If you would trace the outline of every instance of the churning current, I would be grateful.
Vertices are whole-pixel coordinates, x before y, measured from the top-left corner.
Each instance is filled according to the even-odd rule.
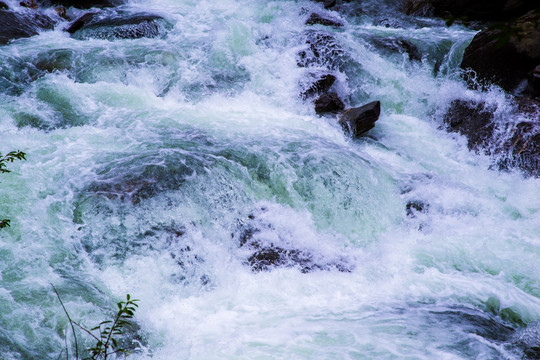
[[[477,31],[458,24],[446,26],[443,21],[402,15],[396,1],[349,2],[340,13],[313,1],[199,0],[134,0],[101,13],[122,18],[148,16],[147,28],[131,28],[119,21],[112,27],[88,27],[69,35],[65,19],[48,32],[0,46],[0,152],[22,149],[28,158],[8,165],[13,172],[0,175],[0,214],[11,220],[11,227],[0,231],[0,358],[8,360],[65,358],[74,356],[72,329],[50,284],[55,286],[71,318],[89,329],[115,315],[116,303],[129,294],[141,302],[121,341],[134,359],[533,359],[540,344],[540,181],[515,169],[500,171],[493,156],[469,150],[465,137],[445,131],[441,117],[455,98],[494,102],[507,122],[522,118],[507,95],[497,87],[482,92],[470,90],[459,75],[460,58]],[[379,100],[382,111],[374,129],[353,140],[338,123],[338,115],[315,113],[311,84],[328,73],[336,78],[331,87],[348,109]],[[341,25],[305,24],[313,11],[333,19]],[[94,341],[77,328],[80,356]]]

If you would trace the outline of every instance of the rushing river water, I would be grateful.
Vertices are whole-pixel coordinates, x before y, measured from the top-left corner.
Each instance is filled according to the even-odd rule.
[[[499,172],[492,157],[468,151],[465,138],[445,131],[441,118],[453,99],[478,99],[497,104],[501,121],[516,122],[520,117],[507,95],[495,88],[485,93],[469,91],[457,72],[464,50],[476,32],[463,26],[403,16],[392,2],[368,1],[344,4],[340,12],[324,10],[322,4],[308,1],[204,0],[135,0],[113,11],[154,13],[165,18],[158,37],[129,40],[70,35],[62,30],[68,22],[58,24],[55,30],[0,46],[0,152],[22,149],[29,160],[11,164],[12,173],[0,176],[0,216],[11,219],[11,227],[0,232],[0,359],[58,359],[66,344],[74,352],[70,326],[50,285],[54,283],[72,318],[90,328],[110,316],[127,292],[141,301],[128,335],[132,359],[509,359],[535,358],[540,342],[540,181],[515,171]],[[311,75],[330,72],[338,78],[333,88],[349,107],[380,99],[383,112],[375,127],[364,137],[353,141],[342,131],[335,116],[316,116],[311,98],[301,98]],[[253,253],[266,246],[289,254],[286,263],[260,268],[253,264]],[[299,53],[307,51],[317,34],[325,34],[323,53],[299,67]],[[343,28],[304,24],[312,10],[341,20]],[[387,39],[402,39],[416,46],[423,58],[411,60],[403,49],[380,46]],[[79,334],[80,349],[93,344],[84,334]]]

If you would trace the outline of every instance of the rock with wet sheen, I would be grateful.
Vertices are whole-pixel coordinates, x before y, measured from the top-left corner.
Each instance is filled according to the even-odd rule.
[[[353,137],[358,137],[372,128],[373,128],[380,115],[380,101],[374,101],[360,107],[348,109],[340,116],[339,123],[341,124],[345,131],[349,132]]]
[[[14,39],[25,38],[39,34],[40,31],[45,30],[52,30],[55,24],[55,21],[49,17],[45,15],[35,11],[30,12],[18,13],[12,11],[0,10],[0,45],[5,44]]]

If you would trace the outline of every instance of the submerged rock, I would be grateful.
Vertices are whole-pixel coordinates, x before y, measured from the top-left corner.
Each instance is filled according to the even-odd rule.
[[[344,109],[345,105],[344,104],[339,97],[336,92],[327,93],[323,94],[316,99],[314,103],[315,103],[315,109],[316,113],[320,114],[325,113],[333,113],[338,112]]]
[[[448,110],[444,116],[443,120],[448,126],[451,131],[457,132],[467,137],[469,149],[478,149],[487,145],[492,137],[494,129],[493,121],[494,117],[493,112],[497,109],[487,105],[483,102],[478,103],[473,101],[459,100],[452,101]]]
[[[316,95],[327,91],[330,89],[336,80],[335,76],[331,74],[323,74],[318,77],[304,92],[302,92],[300,96],[304,99],[310,96]],[[310,76],[316,76],[318,75],[310,74]]]
[[[239,230],[238,243],[239,247],[247,252],[247,256],[244,264],[250,267],[253,272],[270,271],[275,268],[286,267],[297,268],[303,273],[307,273],[318,270],[323,271],[327,271],[336,270],[342,272],[351,272],[354,268],[345,257],[334,254],[330,256],[322,256],[317,254],[315,249],[299,248],[292,246],[288,242],[277,239],[277,243],[264,238],[261,234],[264,230],[268,228],[275,232],[272,224],[257,223],[255,215],[249,215],[249,220],[247,224],[243,223]],[[262,209],[263,213],[267,209]]]
[[[165,30],[168,25],[164,18],[158,15],[150,14],[117,15],[110,17],[100,18],[99,13],[87,13],[75,21],[67,30],[74,38],[81,39],[95,38],[112,40],[117,39],[122,39],[153,38],[161,35]]]
[[[30,37],[38,34],[40,30],[53,30],[55,23],[55,21],[47,16],[38,12],[22,13],[18,13],[11,11],[0,10],[0,45],[8,43],[11,40]]]
[[[408,41],[404,39],[394,38],[377,38],[372,40],[373,44],[378,48],[383,50],[387,50],[394,53],[407,54],[409,60],[422,61],[422,56],[417,46]]]
[[[417,212],[418,213],[425,213],[427,212],[429,208],[429,204],[421,200],[412,200],[407,202],[406,207],[406,214],[407,216],[412,218],[416,217]]]
[[[342,67],[344,60],[345,53],[342,47],[334,36],[328,33],[319,31],[310,31],[305,31],[305,42],[308,46],[307,50],[299,51],[297,59],[297,64],[299,67],[322,66],[332,70]]]
[[[69,33],[72,34],[84,27],[87,24],[94,19],[94,17],[99,13],[95,12],[90,12],[84,14],[71,23],[69,27],[65,30]]]
[[[514,22],[498,25],[482,31],[477,34],[465,51],[461,65],[461,69],[472,69],[481,80],[495,83],[508,91],[514,91],[519,85],[527,80],[528,75],[540,62],[540,11],[531,11]]]
[[[316,13],[312,13],[306,22],[306,25],[315,25],[317,24],[327,26],[341,27],[344,25],[339,20],[328,17],[324,17]]]
[[[457,132],[466,137],[469,149],[483,152],[497,157],[497,163],[501,169],[517,168],[532,176],[540,176],[540,121],[538,117],[538,109],[533,103],[530,109],[526,109],[524,104],[519,110],[529,112],[531,117],[537,120],[523,121],[514,125],[510,124],[505,128],[499,129],[502,125],[496,123],[494,113],[497,107],[481,102],[476,102],[468,100],[454,100],[445,114],[443,120],[451,131]]]
[[[374,127],[374,124],[378,119],[380,115],[380,101],[374,101],[360,107],[349,109],[342,114],[339,120],[339,122],[345,131],[349,132],[354,137],[358,137],[369,130]]]

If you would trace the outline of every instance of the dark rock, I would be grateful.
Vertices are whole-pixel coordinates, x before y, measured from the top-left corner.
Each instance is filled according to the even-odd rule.
[[[67,14],[65,7],[61,6],[59,6],[55,8],[56,13],[62,18],[67,19],[65,20],[70,20],[69,16]]]
[[[52,19],[45,15],[35,12],[21,14],[10,11],[0,11],[0,45],[8,43],[10,40],[29,37],[33,36],[38,34],[38,30],[48,29],[49,30],[53,29],[55,23]]]
[[[413,44],[408,41],[403,39],[389,38],[377,38],[372,40],[375,46],[385,50],[389,50],[391,52],[397,52],[402,54],[406,53],[409,59],[410,60],[422,61],[422,56],[418,48]]]
[[[72,34],[84,27],[87,24],[94,19],[94,17],[99,13],[95,12],[90,12],[84,14],[71,23],[69,27],[65,30],[69,33]]]
[[[319,98],[315,100],[315,109],[316,113],[321,114],[321,113],[338,112],[344,109],[344,105],[336,93],[332,92],[328,93],[322,94]]]
[[[324,17],[316,13],[312,13],[308,19],[305,24],[308,25],[314,25],[318,24],[326,26],[329,26],[340,27],[344,25],[339,20],[327,17]]]
[[[35,0],[25,0],[20,2],[20,6],[23,7],[34,9],[38,9],[38,5]]]
[[[407,15],[424,16],[433,16],[449,18],[466,18],[471,20],[494,21],[506,20],[523,14],[538,7],[538,3],[533,0],[404,0],[402,9]]]
[[[156,37],[163,33],[167,24],[163,18],[159,16],[151,14],[137,14],[124,16],[120,15],[106,18],[99,18],[99,13],[88,13],[74,22],[67,31],[71,33],[75,38],[80,39],[96,38],[113,40],[114,39],[135,39],[144,37],[151,38]]]
[[[0,10],[8,10],[9,8],[9,6],[4,2],[0,1]]]
[[[512,91],[519,85],[527,79],[528,73],[540,63],[540,12],[530,12],[513,23],[508,23],[479,32],[465,51],[461,65],[461,69],[472,69],[481,80],[493,82],[508,91]]]
[[[315,0],[318,2],[324,2],[324,7],[327,9],[332,7],[336,5],[336,0]]]
[[[502,169],[517,168],[523,171],[527,174],[538,177],[540,176],[540,119],[537,121],[525,121],[518,123],[512,132],[512,137],[506,141],[503,147],[504,153],[499,161],[499,165]]]
[[[53,0],[50,2],[54,5],[59,5],[67,7],[73,7],[81,9],[87,9],[95,7],[97,8],[114,7],[122,3],[122,1],[116,0]]]
[[[448,125],[451,130],[459,133],[467,137],[469,149],[478,149],[487,145],[492,137],[494,129],[493,119],[494,117],[493,112],[497,109],[488,107],[484,102],[478,103],[472,101],[458,100],[453,100],[447,112],[444,116],[443,121]]]
[[[347,259],[342,256],[331,255],[329,260],[328,257],[316,257],[314,250],[306,249],[291,248],[289,244],[276,244],[264,239],[265,237],[257,238],[263,228],[274,229],[272,224],[256,222],[256,216],[250,214],[248,224],[241,222],[238,247],[248,250],[250,254],[245,261],[245,264],[249,266],[253,272],[270,271],[275,268],[284,267],[297,267],[302,273],[306,273],[317,270],[326,271],[337,270],[341,272],[351,272],[354,266],[350,264]],[[262,211],[265,212],[267,208],[263,208]]]
[[[337,78],[333,75],[329,74],[325,74],[320,77],[314,82],[309,86],[309,88],[302,93],[301,96],[304,99],[308,97],[328,91],[334,83]]]
[[[406,212],[407,216],[412,218],[416,217],[416,213],[420,212],[424,213],[428,211],[430,205],[420,200],[413,200],[406,203]]]
[[[360,107],[349,109],[342,114],[339,120],[339,122],[345,131],[349,132],[354,137],[359,137],[360,135],[374,127],[374,124],[378,119],[380,115],[380,101],[374,101]]]
[[[529,95],[534,98],[539,98],[540,100],[540,65],[538,65],[535,69],[528,73],[527,84]]]
[[[339,69],[344,63],[344,59],[345,53],[341,46],[334,36],[328,33],[319,31],[307,31],[305,34],[306,38],[305,43],[310,46],[306,50],[299,52],[297,63],[298,67],[322,66],[334,70]]]

